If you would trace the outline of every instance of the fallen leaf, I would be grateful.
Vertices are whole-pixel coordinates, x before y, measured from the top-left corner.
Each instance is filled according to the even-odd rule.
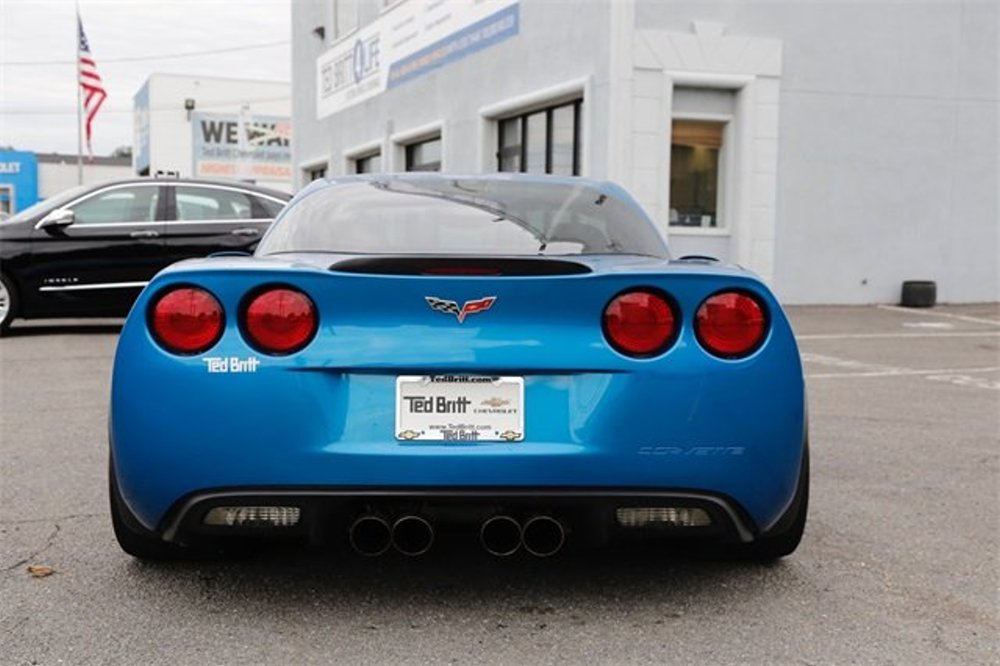
[[[41,578],[49,576],[55,573],[55,570],[51,567],[44,565],[29,565],[27,568],[27,573],[31,576],[37,578]]]

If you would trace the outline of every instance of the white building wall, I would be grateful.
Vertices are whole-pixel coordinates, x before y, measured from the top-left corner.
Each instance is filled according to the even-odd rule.
[[[997,36],[1000,19],[997,3],[959,0],[927,3],[865,2],[677,2],[667,8],[656,0],[636,0],[636,24],[648,30],[687,32],[693,19],[725,24],[727,34],[781,39],[783,52],[779,99],[774,284],[783,301],[795,303],[897,303],[903,279],[937,280],[939,302],[1000,301],[1000,212],[998,208],[998,119],[1000,115]]]
[[[159,172],[175,172],[182,177],[190,177],[192,173],[192,124],[185,106],[185,99],[193,99],[195,104],[194,112],[238,114],[245,105],[251,114],[291,117],[290,84],[281,82],[242,80],[224,78],[167,74],[153,74],[149,80],[149,111],[150,175]],[[259,184],[290,190],[292,182],[259,180]]]
[[[292,145],[294,182],[293,187],[298,190],[303,184],[302,171],[328,165],[333,149],[331,133],[327,127],[329,120],[321,122],[316,115],[316,60],[333,42],[334,31],[332,21],[333,0],[296,0],[292,5],[292,56],[293,60],[291,93],[293,121]]]

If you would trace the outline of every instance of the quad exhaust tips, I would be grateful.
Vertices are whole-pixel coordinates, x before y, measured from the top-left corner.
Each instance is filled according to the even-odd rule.
[[[406,556],[419,556],[429,551],[435,541],[435,529],[427,519],[419,515],[409,514],[401,516],[391,523],[378,515],[369,513],[357,517],[349,528],[349,541],[353,550],[362,556],[373,557],[384,555],[391,547]],[[499,557],[513,556],[520,548],[537,557],[549,557],[560,551],[565,544],[566,532],[562,522],[549,515],[535,515],[522,523],[510,515],[497,514],[482,522],[480,530],[480,540],[483,547],[490,554]]]
[[[566,536],[565,529],[560,521],[548,515],[537,515],[526,521],[523,525],[511,516],[497,515],[490,518],[483,523],[480,532],[480,540],[485,550],[494,556],[503,557],[513,555],[522,546],[529,553],[537,557],[548,557],[557,553],[564,545]]]

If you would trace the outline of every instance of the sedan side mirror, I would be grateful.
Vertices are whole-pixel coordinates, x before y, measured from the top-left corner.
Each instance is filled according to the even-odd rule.
[[[65,208],[60,208],[48,213],[40,222],[38,228],[60,228],[69,226],[73,224],[75,220],[75,215],[73,211]]]

